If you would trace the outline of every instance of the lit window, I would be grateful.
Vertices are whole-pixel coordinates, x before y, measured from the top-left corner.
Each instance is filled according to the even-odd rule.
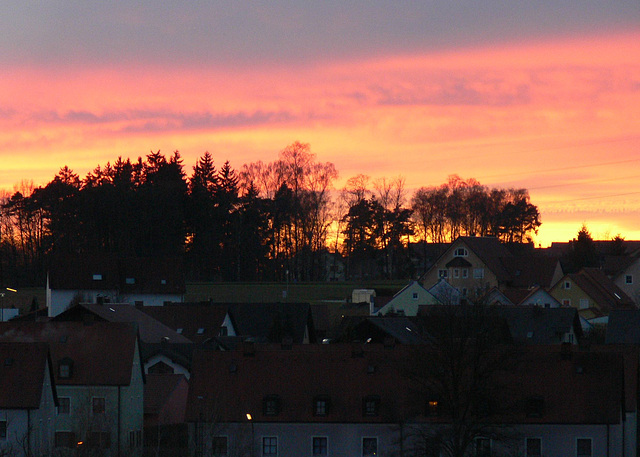
[[[262,444],[262,456],[277,456],[277,447],[278,449],[277,441],[277,437],[263,437]]]
[[[315,457],[324,456],[328,456],[328,437],[312,437],[312,455]]]
[[[428,416],[435,417],[439,415],[439,402],[436,400],[431,400],[427,402],[427,412]]]
[[[444,279],[448,277],[448,270],[444,269],[440,269],[439,271],[438,269],[438,276],[440,279]]]
[[[378,455],[378,441],[376,437],[363,437],[362,442],[362,457],[374,457]]]

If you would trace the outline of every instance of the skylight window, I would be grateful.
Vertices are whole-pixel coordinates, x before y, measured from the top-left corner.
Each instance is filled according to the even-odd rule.
[[[201,335],[204,334],[205,328],[198,328],[197,333],[197,334]]]
[[[99,281],[103,280],[103,278],[102,274],[93,274],[92,278],[93,278],[94,281]]]
[[[134,285],[136,281],[135,282],[135,278],[129,277],[128,276],[125,280],[125,283],[128,285]]]

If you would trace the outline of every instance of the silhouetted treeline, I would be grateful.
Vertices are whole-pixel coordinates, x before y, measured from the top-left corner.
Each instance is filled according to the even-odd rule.
[[[338,174],[333,163],[318,163],[308,145],[296,142],[282,150],[278,160],[270,163],[255,162],[235,171],[227,161],[218,168],[208,151],[199,158],[188,176],[178,151],[167,157],[158,151],[133,161],[121,158],[95,169],[82,179],[65,165],[47,186],[35,188],[26,181],[1,197],[0,228],[0,280],[4,284],[27,285],[43,284],[48,261],[56,254],[85,254],[116,253],[123,256],[153,257],[184,256],[187,278],[193,280],[324,280],[364,278],[406,278],[413,275],[411,256],[421,255],[409,249],[410,241],[448,242],[460,235],[494,235],[506,241],[525,241],[540,225],[538,210],[524,189],[489,189],[474,180],[465,181],[454,175],[442,186],[419,188],[408,200],[402,178],[375,180],[370,189],[368,176],[356,175],[338,192],[333,187]]]

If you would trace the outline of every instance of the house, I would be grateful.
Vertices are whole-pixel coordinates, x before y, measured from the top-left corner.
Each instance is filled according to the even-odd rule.
[[[182,262],[178,259],[166,259],[120,258],[105,255],[90,257],[66,257],[55,259],[48,273],[46,291],[46,304],[49,317],[54,317],[75,303],[122,303],[152,306],[157,306],[167,302],[182,302],[186,290],[182,270]]]
[[[549,292],[552,296],[564,306],[570,306],[578,309],[580,316],[590,321],[599,318],[606,318],[613,309],[636,309],[634,302],[609,278],[600,269],[590,268],[584,268],[577,273],[565,275]]]
[[[505,319],[514,343],[518,344],[543,344],[547,345],[567,343],[577,344],[583,336],[581,322],[576,309],[569,307],[544,308],[537,306],[497,306],[491,310],[497,316]]]
[[[413,316],[417,315],[419,305],[439,304],[440,302],[426,289],[417,281],[411,281],[410,283],[394,295],[392,299],[374,314],[382,316],[390,313],[408,316]]]
[[[196,353],[187,407],[191,455],[347,455],[352,456],[413,455],[426,444],[438,456],[438,439],[451,429],[446,408],[440,406],[441,399],[424,390],[398,367],[416,358],[416,346],[401,346],[335,344],[331,345],[298,345],[285,349],[275,345],[251,345],[228,352],[205,350]],[[502,450],[512,455],[542,455],[553,457],[572,455],[634,455],[637,442],[637,356],[627,358],[618,352],[582,352],[556,346],[523,346],[517,356],[519,363],[509,370],[498,370],[490,382],[501,385],[494,398],[500,413],[492,413],[493,407],[488,404],[487,417],[491,417],[491,426],[478,425],[485,433],[476,437],[472,449],[496,453]]]
[[[523,291],[523,297],[518,300],[516,299],[517,295],[514,293],[510,295],[516,302],[516,304],[524,306],[536,306],[546,308],[557,308],[561,306],[561,303],[556,300],[548,291],[540,286],[529,289]],[[511,289],[505,292],[508,294],[513,291],[517,291],[517,289]]]
[[[603,267],[604,272],[612,279],[614,283],[630,297],[636,305],[640,304],[640,249],[628,255],[608,256],[605,257]]]
[[[136,325],[140,335],[140,351],[145,372],[182,373],[188,378],[189,374],[190,360],[193,349],[193,342],[143,311],[144,307],[138,307],[127,304],[105,303],[99,304],[91,303],[87,304],[81,303],[68,309],[52,319],[54,321],[90,322],[94,321],[132,323]]]
[[[50,455],[53,450],[54,438],[54,424],[58,402],[52,368],[52,364],[48,345],[43,343],[1,342],[0,350],[0,455],[27,457],[34,455]]]
[[[0,325],[0,342],[36,342],[47,343],[50,349],[58,398],[58,410],[54,420],[55,430],[54,446],[60,451],[76,449],[80,441],[83,446],[99,448],[105,456],[142,456],[142,448],[144,375],[139,350],[139,341],[137,329],[134,324],[103,322],[9,322]]]
[[[494,237],[480,237],[467,236],[457,238],[424,275],[419,280],[427,289],[441,280],[446,280],[450,285],[459,290],[463,297],[469,296],[473,301],[495,287],[501,290],[509,288],[527,288],[535,286],[550,287],[563,276],[559,260],[553,258],[526,253],[514,255],[507,246]]]

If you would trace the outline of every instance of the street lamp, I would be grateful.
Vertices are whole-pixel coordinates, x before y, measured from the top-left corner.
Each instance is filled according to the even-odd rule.
[[[6,293],[7,292],[4,291],[0,292],[0,322],[4,322],[4,298]],[[17,293],[17,290],[12,288],[6,287],[5,290],[10,292]]]
[[[254,427],[254,423],[252,419],[252,415],[248,412],[246,415],[247,420],[250,422],[251,426],[251,457],[254,457],[255,453],[255,438]]]

